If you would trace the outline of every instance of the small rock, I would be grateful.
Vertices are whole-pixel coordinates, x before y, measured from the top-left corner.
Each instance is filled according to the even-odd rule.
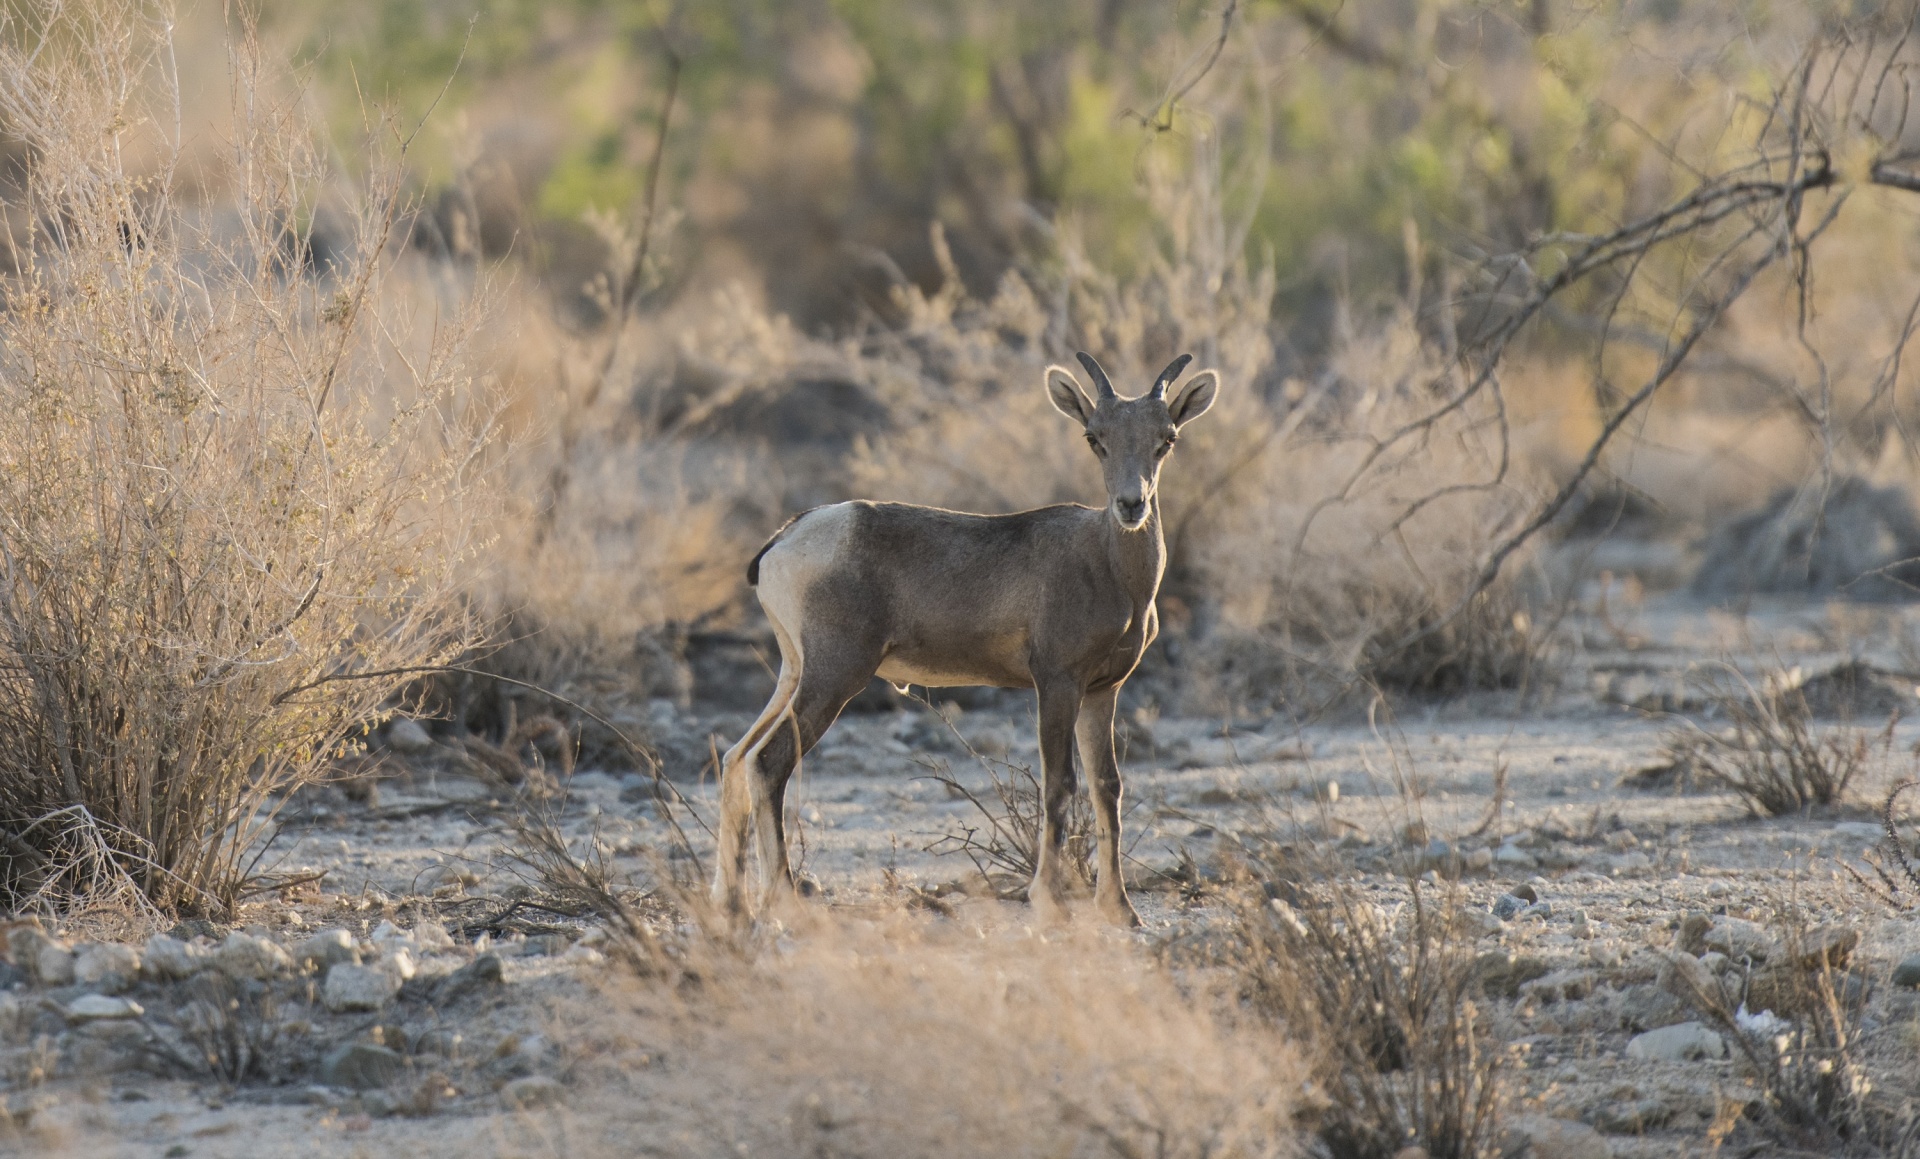
[[[1539,903],[1540,898],[1536,888],[1532,883],[1523,883],[1514,887],[1507,892],[1529,904]],[[1542,880],[1538,878],[1534,880]]]
[[[1533,853],[1519,845],[1510,841],[1501,845],[1493,854],[1494,863],[1501,866],[1527,868],[1534,867],[1538,863]]]
[[[416,943],[423,952],[431,954],[444,953],[455,948],[455,941],[442,923],[429,919],[416,923],[412,931]]]
[[[572,964],[586,966],[594,966],[603,965],[607,960],[605,954],[591,947],[576,944],[561,955],[562,960]]]
[[[205,951],[199,947],[166,934],[155,933],[145,943],[142,968],[148,978],[157,981],[175,981],[190,977],[200,968],[207,956]]]
[[[1574,938],[1582,940],[1589,940],[1593,938],[1594,934],[1587,911],[1583,909],[1576,909],[1572,915],[1571,926],[1571,934]]]
[[[1648,854],[1635,850],[1618,856],[1613,860],[1612,873],[1617,876],[1633,876],[1651,871],[1654,867],[1654,861]]]
[[[1718,980],[1700,960],[1685,954],[1677,954],[1670,957],[1662,967],[1658,979],[1661,988],[1688,1005],[1715,1001],[1722,992]]]
[[[329,968],[323,987],[323,1003],[333,1012],[370,1012],[382,1010],[399,990],[402,980],[389,970],[344,963]]]
[[[1728,1048],[1721,1036],[1697,1021],[1689,1021],[1641,1033],[1630,1040],[1626,1048],[1627,1058],[1645,1061],[1693,1061],[1703,1059],[1724,1059]]]
[[[1721,952],[1737,962],[1747,958],[1757,963],[1765,961],[1773,948],[1773,940],[1764,927],[1757,923],[1737,918],[1723,917],[1707,932],[1703,940],[1706,949]]]
[[[1710,951],[1700,956],[1699,960],[1708,972],[1717,976],[1725,973],[1732,966],[1732,960],[1727,956],[1717,951]]]
[[[1528,901],[1508,892],[1496,898],[1491,907],[1491,912],[1497,917],[1505,921],[1512,920],[1528,907]]]
[[[40,985],[48,987],[71,985],[74,980],[75,953],[65,942],[47,939],[39,945],[35,963],[35,974]]]
[[[140,972],[140,955],[132,947],[113,943],[87,943],[78,948],[75,954],[73,973],[75,983],[92,988],[103,994],[116,994],[126,989],[136,981]]]
[[[1456,911],[1456,927],[1463,933],[1470,937],[1485,937],[1500,933],[1504,928],[1505,923],[1494,913],[1469,907],[1464,907]]]
[[[557,956],[563,953],[570,944],[569,940],[562,934],[541,934],[528,937],[522,949],[522,956],[532,957],[537,956]]]
[[[327,1085],[358,1090],[371,1090],[386,1086],[402,1070],[403,1058],[398,1053],[385,1047],[365,1042],[356,1042],[344,1045],[326,1055],[321,1063],[320,1078]]]
[[[1795,943],[1790,942],[1788,946],[1789,964],[1804,971],[1815,972],[1825,967],[1838,970],[1846,967],[1860,941],[1860,933],[1855,929],[1834,925],[1823,925],[1809,931]]]
[[[292,969],[293,961],[290,955],[276,942],[234,930],[212,954],[212,965],[221,972],[237,980],[265,980]]]
[[[409,948],[401,946],[392,946],[379,964],[380,968],[394,975],[403,982],[414,977],[417,971],[417,966],[412,952]]]
[[[1687,1007],[1681,1000],[1662,988],[1654,985],[1637,985],[1626,989],[1619,1010],[1622,1027],[1636,1031],[1647,1030],[1670,1024],[1684,1017]]]
[[[333,928],[318,932],[301,942],[296,948],[293,955],[299,966],[312,968],[323,975],[332,967],[339,964],[359,965],[360,957],[351,932],[343,928]]]
[[[1562,1000],[1577,1001],[1587,998],[1595,989],[1598,979],[1592,971],[1582,970],[1560,970],[1522,984],[1519,988],[1520,997],[1529,997],[1546,1005]]]
[[[1551,903],[1542,901],[1525,907],[1515,916],[1515,921],[1536,920],[1544,921],[1551,918],[1553,911]]]
[[[139,1018],[145,1012],[139,1004],[129,999],[99,994],[85,994],[74,999],[65,1006],[65,1014],[68,1020],[75,1023]]]
[[[510,1110],[529,1110],[560,1104],[564,1099],[565,1090],[561,1083],[547,1076],[534,1075],[513,1080],[502,1087],[500,1094],[503,1105]]]
[[[416,721],[405,717],[396,717],[386,726],[385,739],[388,746],[401,753],[411,755],[429,751],[435,746],[429,731]]]
[[[1505,949],[1491,951],[1476,956],[1473,969],[1474,974],[1488,994],[1501,997],[1517,997],[1521,986],[1552,971],[1547,960],[1534,955],[1521,955]]]
[[[1611,1159],[1612,1149],[1598,1132],[1586,1124],[1541,1116],[1518,1116],[1508,1130],[1517,1140],[1504,1151],[1523,1154],[1529,1159]]]
[[[1676,947],[1680,952],[1697,957],[1707,951],[1706,936],[1713,928],[1713,919],[1707,915],[1698,911],[1689,913],[1683,918],[1676,937]]]
[[[1479,848],[1471,851],[1466,858],[1466,864],[1467,868],[1476,872],[1483,872],[1491,868],[1493,861],[1493,852],[1485,848]]]
[[[1920,954],[1904,958],[1894,969],[1891,980],[1894,986],[1905,988],[1920,988]]]
[[[471,962],[448,975],[440,984],[435,996],[439,1003],[448,1004],[472,992],[501,983],[503,976],[502,962],[498,955],[491,953],[482,953]]]
[[[1615,1135],[1640,1135],[1663,1127],[1673,1116],[1675,1110],[1656,1099],[1641,1099],[1608,1103],[1596,1108],[1588,1114],[1588,1121],[1602,1133]]]

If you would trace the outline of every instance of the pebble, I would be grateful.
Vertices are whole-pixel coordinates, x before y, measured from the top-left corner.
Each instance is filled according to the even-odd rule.
[[[1720,1035],[1696,1021],[1689,1021],[1641,1033],[1630,1040],[1626,1048],[1627,1058],[1645,1061],[1691,1061],[1703,1059],[1724,1059],[1727,1053],[1726,1043]]]
[[[310,967],[323,974],[337,964],[359,965],[360,957],[351,932],[344,928],[330,928],[316,933],[301,942],[294,951],[295,961],[303,967]]]
[[[1920,954],[1904,958],[1894,969],[1891,980],[1894,986],[1905,988],[1920,988]]]
[[[431,750],[434,746],[433,738],[426,728],[410,718],[396,717],[388,725],[385,731],[385,739],[388,746],[404,754],[416,754]]]
[[[1773,948],[1773,940],[1764,925],[1743,919],[1723,917],[1704,935],[1703,942],[1706,949],[1721,952],[1736,961],[1747,959],[1757,962],[1765,961]]]
[[[221,972],[237,980],[265,980],[292,969],[293,961],[287,951],[271,940],[237,931],[230,933],[212,955],[213,966]]]
[[[1572,915],[1571,934],[1574,938],[1582,940],[1591,940],[1595,935],[1587,911],[1583,909],[1576,909]]]
[[[34,960],[34,972],[40,985],[49,987],[71,985],[74,980],[74,970],[75,956],[71,948],[64,942],[46,939],[39,946]]]
[[[341,962],[328,970],[322,990],[323,1001],[329,1010],[335,1012],[372,1012],[382,1010],[399,990],[402,980],[393,971]]]
[[[1612,1151],[1608,1143],[1594,1128],[1583,1123],[1534,1115],[1518,1117],[1509,1128],[1510,1134],[1521,1140],[1517,1144],[1503,1149],[1508,1153],[1521,1153],[1532,1159],[1611,1159]]]
[[[87,943],[78,948],[75,953],[73,971],[74,983],[92,988],[102,994],[116,994],[130,987],[138,979],[141,964],[139,953],[131,947],[114,943]]]
[[[188,978],[199,969],[207,956],[205,951],[200,947],[163,933],[155,933],[145,943],[142,965],[143,971],[148,978],[157,981],[174,981]]]
[[[1479,954],[1474,961],[1473,973],[1488,994],[1504,997],[1517,997],[1521,985],[1551,973],[1551,965],[1543,958],[1528,954],[1517,954],[1505,949]]]
[[[1503,866],[1530,868],[1537,864],[1534,854],[1518,845],[1510,842],[1501,846],[1493,854],[1494,863]]]
[[[322,1061],[320,1075],[326,1085],[361,1090],[370,1090],[386,1086],[401,1069],[403,1064],[402,1056],[386,1047],[364,1042],[356,1042],[343,1045],[326,1055]]]
[[[1675,1110],[1655,1098],[1608,1103],[1596,1108],[1587,1116],[1592,1125],[1603,1133],[1618,1135],[1638,1135],[1661,1128],[1673,1117]]]
[[[535,1075],[516,1079],[501,1087],[500,1097],[504,1106],[511,1110],[529,1110],[558,1104],[564,1101],[565,1089],[557,1080],[546,1076]]]
[[[65,1014],[68,1020],[75,1023],[84,1023],[97,1021],[135,1019],[141,1017],[145,1011],[139,1004],[129,999],[99,994],[85,994],[74,999],[65,1006]]]
[[[438,1003],[450,1003],[467,994],[487,987],[500,984],[503,979],[502,961],[498,955],[491,953],[482,953],[471,962],[453,972],[440,982],[435,996]]]
[[[1478,848],[1470,852],[1466,858],[1466,864],[1469,869],[1478,872],[1483,872],[1491,868],[1493,861],[1493,852],[1485,848]]]
[[[1526,900],[1509,893],[1497,897],[1491,907],[1491,912],[1497,917],[1505,921],[1512,920],[1528,907],[1529,903]]]

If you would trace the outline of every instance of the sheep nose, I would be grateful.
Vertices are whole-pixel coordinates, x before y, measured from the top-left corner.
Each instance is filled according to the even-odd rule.
[[[1116,511],[1124,522],[1131,523],[1137,522],[1146,516],[1146,501],[1142,499],[1121,497],[1116,499],[1115,503]]]

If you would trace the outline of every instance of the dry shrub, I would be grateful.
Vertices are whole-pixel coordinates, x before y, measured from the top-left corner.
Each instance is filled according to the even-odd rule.
[[[230,904],[270,823],[273,795],[313,776],[378,712],[400,678],[358,676],[450,659],[468,638],[456,587],[481,499],[471,468],[485,418],[474,418],[459,355],[471,324],[463,290],[396,283],[387,244],[402,206],[396,157],[375,163],[363,186],[337,180],[301,120],[279,99],[244,33],[233,51],[235,106],[227,164],[194,177],[227,198],[218,212],[189,202],[181,189],[163,19],[136,2],[73,6],[27,3],[0,15],[0,115],[25,152],[8,204],[13,273],[0,284],[0,614],[0,717],[11,740],[0,758],[0,904],[62,903],[96,885],[61,876],[81,853],[47,818],[79,814],[155,903],[218,909]],[[342,223],[329,263],[317,267],[310,222],[322,214]]]
[[[1501,1102],[1501,1046],[1490,1038],[1478,1005],[1472,941],[1455,922],[1462,899],[1411,880],[1392,909],[1384,909],[1358,887],[1331,874],[1307,874],[1323,881],[1292,887],[1293,904],[1258,891],[1242,897],[1227,953],[1250,1005],[1287,1028],[1307,1054],[1323,1099],[1318,1133],[1335,1159],[1390,1159],[1408,1145],[1420,1146],[1437,1159],[1478,1159],[1494,1155]],[[1301,868],[1276,852],[1257,856],[1254,863],[1269,881],[1297,879]]]
[[[1877,486],[1862,477],[1849,475],[1811,480],[1804,486],[1779,489],[1760,508],[1726,520],[1707,537],[1692,587],[1697,595],[1736,599],[1758,593],[1844,594],[1856,598],[1910,598],[1920,574],[1920,520],[1907,489],[1897,486]]]
[[[1044,823],[1044,797],[1041,783],[1030,766],[978,757],[988,776],[988,786],[979,793],[957,778],[941,771],[930,775],[947,788],[950,795],[968,801],[978,819],[978,824],[955,823],[927,847],[928,853],[965,855],[1001,898],[1024,897],[1036,873]],[[1095,882],[1094,852],[1096,836],[1091,804],[1085,791],[1072,794],[1063,823],[1062,859],[1070,882],[1089,893]]]
[[[1890,752],[1897,713],[1877,732],[1846,725],[1816,727],[1805,689],[1794,673],[1772,672],[1757,685],[1729,665],[1697,682],[1709,714],[1731,722],[1723,731],[1711,731],[1689,721],[1668,735],[1665,746],[1669,766],[1690,776],[1722,785],[1740,795],[1754,812],[1769,816],[1800,814],[1841,804],[1852,782]]]
[[[279,1007],[269,987],[259,982],[237,981],[215,972],[202,972],[184,984],[186,1001],[169,1017],[148,1020],[145,1052],[162,1067],[192,1078],[208,1078],[230,1086],[277,1077],[301,1032],[281,1017]]]
[[[1771,924],[1776,944],[1765,965],[1731,975],[1738,987],[1727,987],[1687,954],[1673,961],[1671,988],[1724,1037],[1758,1080],[1761,1098],[1747,1114],[1760,1131],[1777,1144],[1818,1155],[1882,1155],[1907,1123],[1891,1104],[1869,1098],[1873,1088],[1865,1070],[1867,984],[1847,968],[1858,934],[1835,927],[1812,927],[1802,909],[1784,901]]]
[[[711,1121],[706,1131],[758,1153],[866,1156],[985,1154],[1012,1156],[1131,1155],[1234,1157],[1291,1154],[1303,1072],[1289,1044],[1268,1029],[1234,1024],[1225,1010],[1192,993],[1132,943],[1091,932],[1062,932],[1044,938],[968,916],[954,922],[891,917],[872,922],[829,919],[802,924],[781,950],[709,975],[696,1003],[670,1016],[678,1043],[676,1072]]]

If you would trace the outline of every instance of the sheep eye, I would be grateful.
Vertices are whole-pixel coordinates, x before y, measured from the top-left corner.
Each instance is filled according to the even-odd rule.
[[[1096,454],[1104,454],[1104,449],[1101,443],[1097,437],[1090,433],[1085,436],[1088,444]]]

